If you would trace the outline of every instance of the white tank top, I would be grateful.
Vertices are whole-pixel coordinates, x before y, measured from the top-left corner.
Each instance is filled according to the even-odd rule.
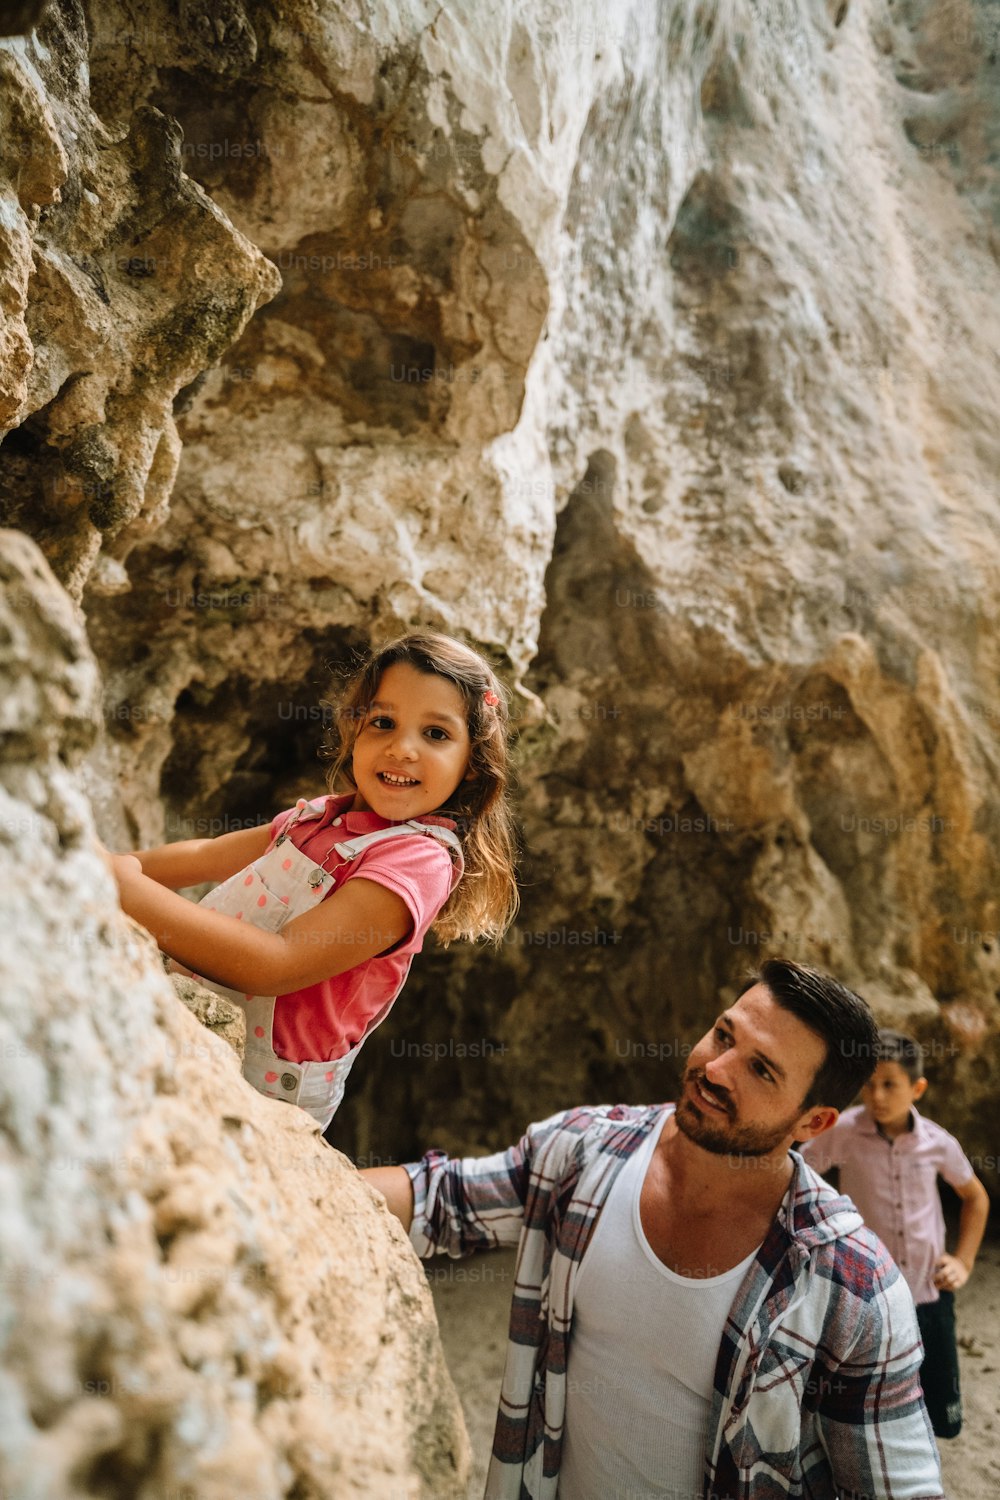
[[[622,1169],[611,1190],[577,1274],[567,1374],[566,1418],[558,1500],[687,1500],[701,1496],[715,1366],[727,1314],[756,1250],[724,1274],[708,1278],[687,1278],[672,1271],[653,1253],[642,1228],[639,1208],[642,1185],[662,1129],[673,1107],[667,1106],[660,1124]]]

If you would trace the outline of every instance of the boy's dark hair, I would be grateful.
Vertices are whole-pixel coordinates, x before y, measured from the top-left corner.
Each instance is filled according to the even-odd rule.
[[[910,1082],[914,1083],[923,1076],[923,1050],[919,1042],[907,1035],[891,1029],[883,1028],[878,1033],[879,1045],[877,1061],[886,1061],[898,1063],[906,1073]]]
[[[792,1014],[826,1042],[827,1057],[818,1069],[802,1106],[803,1110],[819,1105],[829,1106],[841,1111],[849,1105],[873,1072],[879,1058],[879,1033],[875,1019],[867,1003],[838,980],[790,960],[776,958],[768,960],[749,977],[740,993],[745,993],[756,984],[763,983],[780,1006]]]

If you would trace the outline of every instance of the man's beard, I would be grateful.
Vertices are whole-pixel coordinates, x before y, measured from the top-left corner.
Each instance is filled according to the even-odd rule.
[[[770,1126],[733,1124],[732,1105],[727,1095],[707,1082],[704,1073],[688,1069],[684,1074],[683,1087],[698,1084],[710,1097],[719,1101],[728,1112],[728,1118],[710,1113],[708,1106],[690,1104],[683,1096],[676,1107],[675,1114],[678,1129],[690,1140],[712,1154],[745,1158],[763,1157],[770,1154],[787,1139],[795,1122],[800,1117],[801,1109],[780,1124]]]

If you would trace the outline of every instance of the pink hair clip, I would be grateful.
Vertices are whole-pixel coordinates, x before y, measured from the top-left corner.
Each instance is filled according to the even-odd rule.
[[[493,708],[499,705],[500,700],[497,694],[490,690],[484,693],[483,698],[483,702],[488,706]]]

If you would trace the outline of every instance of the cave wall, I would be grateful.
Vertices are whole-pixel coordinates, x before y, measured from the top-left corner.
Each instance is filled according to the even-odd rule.
[[[180,127],[154,107],[139,107],[119,124],[94,111],[89,85],[88,33],[76,3],[45,9],[37,32],[0,44],[0,107],[3,111],[0,161],[5,203],[2,243],[4,332],[0,428],[4,436],[0,499],[2,520],[35,536],[62,583],[77,600],[88,580],[94,588],[118,588],[127,582],[119,560],[131,540],[157,527],[166,515],[180,447],[172,412],[175,399],[238,335],[257,306],[279,287],[279,273],[182,169]]]
[[[508,675],[522,707],[523,916],[500,954],[428,952],[394,1018],[370,1045],[334,1134],[347,1148],[392,1159],[433,1138],[461,1149],[500,1144],[534,1115],[586,1098],[664,1096],[718,1002],[750,963],[775,950],[832,968],[929,1044],[934,1108],[989,1173],[997,1158],[989,1110],[998,1082],[997,695],[998,98],[995,87],[1000,10],[993,0],[655,3],[459,6],[376,4],[358,12],[227,4],[53,6],[48,23],[85,64],[58,69],[45,26],[4,65],[45,76],[51,130],[22,109],[30,136],[49,143],[18,170],[21,324],[10,317],[12,370],[7,521],[30,532],[83,608],[104,679],[104,730],[86,779],[106,837],[123,845],[241,826],[316,788],[329,671],[369,638],[416,622],[469,632]],[[139,207],[86,218],[95,161]],[[90,376],[90,327],[109,327],[108,376]],[[88,293],[97,265],[111,306]],[[74,502],[55,513],[45,483]]]

